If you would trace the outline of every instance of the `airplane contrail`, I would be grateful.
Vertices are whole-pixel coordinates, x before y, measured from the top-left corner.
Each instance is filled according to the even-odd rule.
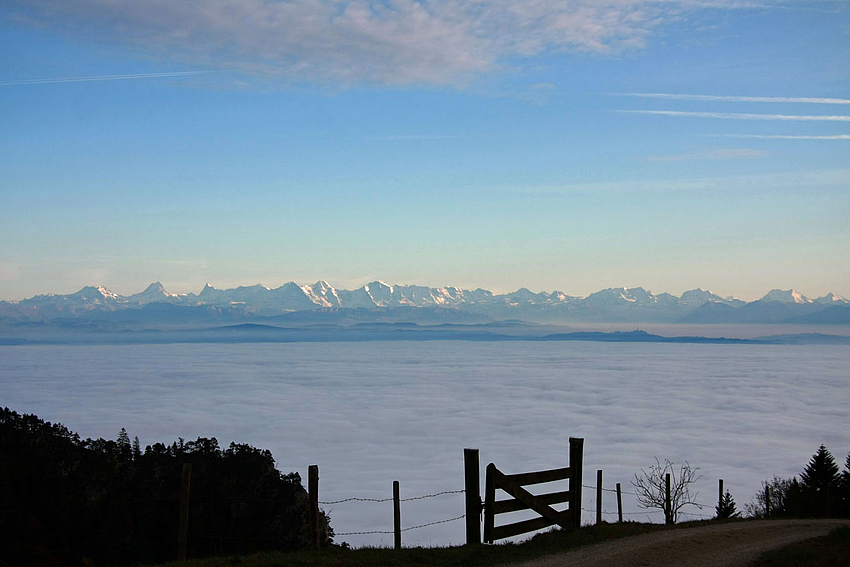
[[[146,73],[113,75],[70,77],[39,79],[28,79],[12,81],[0,82],[0,86],[17,86],[82,82],[109,81],[172,77],[190,76],[210,73],[223,72],[221,71],[179,71],[178,72]]]
[[[828,104],[850,104],[850,99],[815,97],[772,97],[750,96],[726,96],[716,95],[694,94],[656,93],[613,93],[614,95],[647,98],[655,98],[677,100],[718,101],[741,102],[793,103]]]
[[[617,110],[617,112],[642,114],[659,115],[682,117],[690,117],[724,119],[735,120],[767,120],[790,121],[839,121],[843,122],[850,121],[850,115],[795,115],[773,114],[734,113],[718,112],[681,111],[663,110]]]
[[[830,135],[768,135],[746,134],[727,134],[723,135],[716,135],[720,137],[735,138],[762,139],[774,139],[797,140],[850,140],[850,134]]]

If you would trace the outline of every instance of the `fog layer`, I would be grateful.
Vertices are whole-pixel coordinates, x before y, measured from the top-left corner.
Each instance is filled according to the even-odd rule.
[[[306,482],[308,464],[320,466],[320,501],[391,497],[393,480],[400,481],[402,498],[463,489],[463,447],[479,448],[482,472],[491,460],[507,473],[568,465],[568,437],[585,437],[584,484],[593,486],[597,469],[603,469],[606,489],[620,482],[628,492],[634,473],[654,462],[653,456],[701,468],[697,500],[709,507],[684,509],[695,517],[712,515],[720,477],[741,507],[753,497],[763,479],[798,474],[822,442],[842,461],[850,448],[846,409],[850,404],[850,348],[821,346],[563,343],[419,342],[90,346],[0,346],[0,405],[64,424],[84,437],[115,438],[122,426],[144,444],[215,436],[223,445],[235,440],[271,450],[282,472],[299,471]],[[325,505],[337,533],[392,530],[392,503],[353,502]],[[409,527],[463,515],[463,495],[452,494],[402,503],[402,526]],[[457,545],[465,540],[462,520],[404,532],[404,545]],[[337,536],[353,545],[392,545],[392,534]],[[629,519],[661,521],[661,514],[642,512],[628,494],[623,503]],[[584,522],[594,521],[595,490],[584,489]],[[613,494],[606,493],[605,512],[617,512]]]

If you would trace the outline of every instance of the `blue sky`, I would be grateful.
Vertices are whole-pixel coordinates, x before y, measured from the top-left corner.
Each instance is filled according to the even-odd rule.
[[[678,294],[696,287],[754,300],[774,287],[798,289],[811,298],[831,292],[850,295],[850,2],[584,0],[489,1],[203,0],[184,4],[160,0],[8,0],[0,12],[0,299],[19,299],[39,293],[68,293],[95,283],[129,295],[158,279],[172,292],[198,292],[206,281],[218,287],[326,280],[337,287],[354,288],[372,280],[510,291],[521,287],[583,295],[609,286],[635,286]]]

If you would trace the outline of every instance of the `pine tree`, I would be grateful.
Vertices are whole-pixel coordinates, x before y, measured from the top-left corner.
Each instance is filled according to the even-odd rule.
[[[129,461],[132,457],[132,450],[129,436],[125,428],[122,427],[119,433],[117,440],[118,453],[121,458]]]
[[[819,493],[824,492],[831,488],[835,488],[839,480],[839,468],[834,458],[824,445],[821,445],[801,474],[802,487],[815,489]]]
[[[133,460],[136,461],[142,456],[141,450],[140,443],[138,436],[135,436],[132,445],[132,452]]]
[[[830,516],[835,512],[839,497],[839,468],[832,455],[822,444],[801,474],[801,482],[807,503],[805,515],[824,516]]]
[[[736,504],[730,492],[727,490],[722,498],[716,507],[716,515],[718,519],[723,519],[736,518],[740,516],[740,512],[736,512]]]
[[[839,503],[840,507],[839,511],[842,517],[850,517],[850,452],[846,458],[844,471],[842,471],[839,482]]]

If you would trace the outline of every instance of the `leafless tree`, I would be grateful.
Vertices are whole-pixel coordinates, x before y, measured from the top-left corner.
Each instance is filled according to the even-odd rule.
[[[686,460],[678,469],[667,459],[662,463],[655,456],[655,464],[650,466],[648,470],[643,470],[635,474],[635,479],[631,482],[634,487],[639,505],[644,508],[657,508],[665,512],[665,523],[675,523],[682,508],[687,505],[698,505],[695,501],[697,494],[690,495],[690,486],[703,476],[697,474],[699,468],[692,468]],[[667,510],[666,489],[666,474],[670,474],[670,508]]]

